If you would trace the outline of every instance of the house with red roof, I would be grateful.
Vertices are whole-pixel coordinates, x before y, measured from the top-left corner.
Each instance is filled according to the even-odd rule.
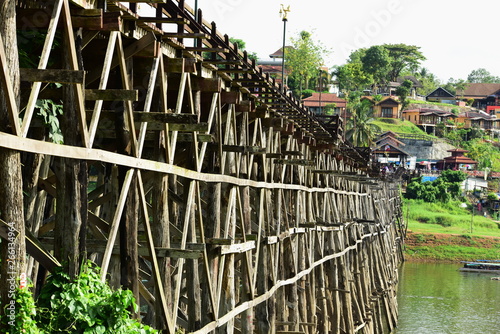
[[[321,93],[315,92],[310,97],[303,99],[304,106],[308,108],[312,112],[317,115],[327,114],[338,115],[343,116],[346,108],[347,101],[339,97],[334,93]]]
[[[438,169],[443,170],[449,169],[458,170],[472,170],[476,169],[478,162],[471,159],[463,155],[469,151],[461,149],[455,148],[457,149],[447,150],[453,155],[446,157],[442,160],[438,161],[437,165]]]

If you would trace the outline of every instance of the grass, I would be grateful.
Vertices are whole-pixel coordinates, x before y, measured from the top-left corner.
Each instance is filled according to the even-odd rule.
[[[499,225],[491,219],[475,214],[473,217],[469,209],[460,207],[460,202],[456,201],[445,203],[428,203],[418,200],[404,200],[404,216],[407,221],[409,229],[415,232],[432,233],[457,234],[468,234],[476,236],[489,236],[500,237],[500,232]],[[471,220],[472,222],[472,234],[471,231]]]
[[[417,134],[426,135],[426,133],[415,125],[409,121],[391,118],[378,118],[372,123],[380,127],[382,132],[391,131],[400,133]]]
[[[500,259],[500,225],[493,220],[479,215],[472,216],[470,209],[460,207],[461,202],[439,203],[427,203],[417,200],[404,200],[403,214],[408,225],[408,229],[411,233],[407,233],[406,257],[410,259],[441,260],[455,261],[460,260],[472,260],[480,258],[487,259]]]

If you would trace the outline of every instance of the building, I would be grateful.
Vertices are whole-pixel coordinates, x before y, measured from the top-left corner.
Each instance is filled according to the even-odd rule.
[[[489,106],[499,106],[500,104],[499,97],[500,99],[500,83],[469,83],[466,89],[462,92],[457,92],[457,98],[466,100],[473,99],[474,101],[472,104],[473,107],[484,110]]]
[[[454,95],[445,89],[441,87],[438,87],[433,91],[426,96],[426,101],[433,102],[441,103],[454,104],[456,103],[456,99],[455,95]]]
[[[393,132],[389,131],[380,135],[375,144],[375,147],[371,150],[375,160],[379,163],[386,164],[393,164],[397,166],[401,166],[406,167],[409,161],[410,155],[402,148],[406,145],[397,139],[396,140],[397,135]]]
[[[469,152],[466,150],[455,148],[457,149],[447,150],[453,155],[446,157],[442,160],[440,160],[437,164],[438,169],[443,170],[449,169],[458,170],[472,170],[476,169],[478,162],[464,156],[464,152],[465,153]]]
[[[437,125],[442,124],[446,127],[452,128],[456,126],[456,120],[458,116],[451,112],[441,110],[437,109],[423,108],[417,108],[419,109],[404,110],[402,114],[403,119],[407,120],[418,126],[423,129],[426,133],[431,134],[435,134],[435,129]]]
[[[315,92],[310,97],[303,99],[304,105],[312,112],[317,115],[327,114],[336,115],[343,115],[346,109],[347,102],[343,99],[338,97],[337,94],[331,93],[321,93]]]
[[[374,100],[373,96],[365,96],[360,99],[363,100],[370,101],[373,111],[373,116],[379,118],[400,118],[401,103],[395,98],[389,96],[381,98],[383,99],[378,102]]]
[[[456,120],[456,123],[462,123],[465,129],[473,128],[477,128],[488,131],[495,131],[500,129],[500,119],[495,116],[490,115],[482,111],[476,112],[466,112],[459,114]]]

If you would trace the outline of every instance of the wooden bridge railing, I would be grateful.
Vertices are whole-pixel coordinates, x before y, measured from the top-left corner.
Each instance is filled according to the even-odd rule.
[[[397,283],[397,266],[401,261],[402,225],[398,185],[369,178],[360,167],[366,166],[363,153],[342,142],[340,129],[329,128],[279,87],[210,24],[199,15],[198,23],[182,1],[156,1],[150,4],[156,15],[151,17],[138,16],[134,2],[127,6],[115,1],[59,0],[48,2],[20,2],[16,9],[17,29],[44,36],[39,55],[30,55],[39,62],[36,70],[8,67],[14,46],[0,41],[0,86],[8,101],[1,111],[11,126],[0,128],[0,150],[23,153],[18,165],[20,171],[4,177],[22,179],[24,222],[17,225],[19,235],[27,234],[28,263],[17,268],[42,284],[45,271],[62,264],[71,275],[76,275],[81,258],[89,257],[102,267],[102,280],[132,290],[143,311],[142,321],[171,334],[180,329],[193,333],[230,332],[252,333],[381,332],[384,327],[394,328],[397,317],[395,287]],[[59,102],[64,113],[58,116],[64,143],[53,143],[47,125],[54,126],[54,119],[48,122],[40,117],[42,100],[57,108]],[[5,237],[5,219],[1,216],[0,236]],[[10,79],[20,72],[22,85]],[[199,40],[194,47],[187,46],[187,39]],[[173,32],[162,27],[167,24],[175,27]]]

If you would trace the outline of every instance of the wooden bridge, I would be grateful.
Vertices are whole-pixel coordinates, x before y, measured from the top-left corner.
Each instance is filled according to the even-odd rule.
[[[76,275],[82,258],[89,257],[102,268],[102,280],[132,290],[140,306],[142,321],[166,333],[382,333],[391,331],[397,323],[396,288],[404,234],[398,185],[368,176],[368,154],[344,141],[342,123],[338,117],[325,122],[315,117],[242,52],[198,11],[197,15],[182,1],[132,1],[74,0],[30,1],[18,0],[15,5],[5,5],[0,17],[0,217],[2,259],[7,259],[7,242],[13,225],[18,236],[18,273],[26,272],[38,288],[43,285],[47,272],[62,264],[70,275]],[[18,47],[26,52],[17,64]],[[29,255],[24,263],[24,250]]]

